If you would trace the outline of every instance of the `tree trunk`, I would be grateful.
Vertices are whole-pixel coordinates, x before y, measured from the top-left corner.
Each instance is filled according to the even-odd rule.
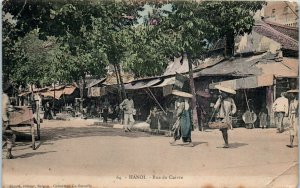
[[[81,77],[80,82],[80,112],[83,113],[83,102],[84,94],[85,82],[85,78],[83,77]]]
[[[194,128],[195,130],[198,126],[199,127],[198,119],[197,108],[197,103],[195,87],[193,76],[193,73],[192,62],[191,58],[189,54],[187,54],[187,55],[189,70],[190,87],[192,95],[193,95],[192,100],[192,106],[191,104],[192,111],[192,115]]]
[[[53,101],[52,107],[54,113],[55,101],[55,93],[56,95],[55,90],[55,81],[54,84],[54,95],[53,100],[52,103]]]
[[[117,66],[117,71],[119,75],[120,79],[121,89],[122,93],[121,91],[123,99],[127,98],[126,97],[126,93],[123,81],[120,69],[120,65],[118,63]]]
[[[123,100],[121,91],[120,76],[117,70],[116,64],[113,64],[114,70],[115,70],[115,74],[117,79],[118,88],[119,100],[120,104]]]
[[[229,33],[225,35],[225,57],[226,57],[230,56],[229,57],[234,55],[234,42],[235,44],[234,37],[234,32],[229,32]]]

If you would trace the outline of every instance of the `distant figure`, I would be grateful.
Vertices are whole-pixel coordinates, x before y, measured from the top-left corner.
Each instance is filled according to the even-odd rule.
[[[288,116],[288,111],[289,107],[288,100],[285,96],[286,94],[284,91],[282,94],[281,92],[281,97],[277,98],[274,103],[273,105],[273,109],[275,118],[275,124],[277,128],[277,133],[282,133],[284,131],[283,122],[283,118]]]
[[[177,139],[178,141],[182,136],[182,140],[184,144],[184,146],[192,147],[194,146],[192,142],[191,135],[192,126],[193,126],[192,122],[191,109],[189,103],[189,98],[192,98],[192,95],[189,93],[178,91],[174,91],[171,93],[179,97],[177,101],[176,102],[176,106],[175,106],[177,114],[177,123],[175,123],[175,127],[173,127],[174,133],[173,139],[170,143],[171,145],[175,145]]]
[[[103,122],[106,123],[107,123],[108,119],[109,109],[109,105],[110,105],[107,98],[105,98],[105,100],[103,104]]]
[[[124,126],[125,132],[131,132],[131,128],[133,124],[135,121],[133,117],[134,107],[134,103],[132,97],[132,95],[128,95],[127,99],[124,100],[120,105],[121,110],[125,111],[124,112]]]
[[[232,130],[232,120],[231,115],[235,114],[237,110],[236,107],[234,100],[228,95],[237,93],[235,91],[235,90],[221,86],[222,87],[217,87],[215,88],[219,89],[220,95],[214,107],[217,111],[218,110],[217,120],[228,124],[228,127],[224,128],[222,128],[219,130],[223,133],[222,134],[225,144],[223,148],[229,148],[228,137],[228,128],[231,128]]]
[[[288,116],[290,123],[290,145],[288,145],[286,146],[292,148],[294,147],[293,143],[294,139],[294,137],[298,135],[298,110],[299,106],[298,97],[298,90],[291,90],[287,92],[291,93],[291,99],[289,107],[289,116]]]
[[[51,120],[52,119],[53,119],[51,107],[49,101],[47,101],[45,105],[45,115],[44,113],[45,119]]]
[[[120,122],[122,118],[122,112],[118,104],[114,106],[116,107],[114,108],[117,118],[118,122]]]
[[[199,96],[198,105],[198,116],[200,113],[201,125],[199,126],[199,130],[202,131],[203,131],[204,127],[207,126],[207,118],[209,114],[210,108],[210,100],[211,96],[208,89],[203,90],[205,91],[198,91],[197,94]]]
[[[261,107],[261,109],[259,115],[260,125],[259,123],[260,128],[263,128],[261,129],[267,128],[269,123],[268,122],[268,117],[269,119],[268,114],[268,110],[265,104],[264,103]]]
[[[12,159],[13,157],[12,152],[13,142],[13,138],[14,136],[12,131],[9,125],[9,117],[8,108],[10,104],[9,98],[7,94],[4,92],[7,92],[8,88],[4,88],[2,95],[2,134],[3,138],[6,142],[7,149],[7,153],[6,158],[8,159]],[[8,85],[7,87],[9,87]]]
[[[147,118],[146,122],[150,124],[150,129],[158,129],[158,116],[157,114],[158,110],[156,106],[155,105],[151,111],[150,109],[150,113],[148,117]]]

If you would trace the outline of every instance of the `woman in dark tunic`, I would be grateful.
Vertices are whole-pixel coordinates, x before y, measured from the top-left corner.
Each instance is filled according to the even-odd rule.
[[[151,123],[150,124],[150,129],[158,129],[158,118],[157,111],[158,113],[157,107],[154,107],[153,110],[150,110],[150,113],[147,119],[147,122]]]
[[[175,127],[173,128],[174,132],[174,137],[173,135],[174,140],[170,142],[171,145],[175,145],[176,140],[179,140],[182,136],[182,140],[185,146],[193,147],[193,144],[191,138],[192,123],[191,110],[189,103],[189,98],[193,97],[192,96],[191,94],[183,92],[177,91],[176,92],[172,92],[173,94],[178,96],[180,97],[175,106],[177,113],[177,126],[175,122]]]

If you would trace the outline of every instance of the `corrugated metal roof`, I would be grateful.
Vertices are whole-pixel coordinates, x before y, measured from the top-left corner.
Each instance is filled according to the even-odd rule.
[[[235,58],[237,59],[223,61],[211,67],[208,67],[198,72],[194,73],[194,77],[213,75],[229,75],[236,76],[255,75],[260,74],[262,71],[253,64],[255,64],[266,54],[260,54],[262,55],[258,55],[245,58]]]
[[[170,61],[163,75],[165,76],[170,75],[175,75],[177,73],[184,73],[189,71],[188,61],[187,58],[184,58],[182,62],[179,61],[181,61],[181,57],[177,58],[175,58],[174,61]],[[195,67],[194,65],[193,67]]]
[[[162,81],[160,80],[162,79],[156,78],[158,79],[154,79],[146,81],[139,81],[135,83],[131,83],[124,85],[125,89],[131,90],[140,89],[146,88],[154,85]]]
[[[165,78],[162,83],[161,83],[157,85],[151,87],[163,87],[169,85],[175,84],[175,77],[171,77],[169,78]]]
[[[100,79],[96,79],[94,80],[85,87],[88,88],[89,88],[94,86],[105,81],[106,79],[107,78],[104,78]]]
[[[235,90],[242,89],[247,89],[261,87],[268,86],[272,86],[273,84],[273,80],[274,76],[272,75],[262,75],[260,76],[253,76],[242,78],[231,80],[224,81],[210,84],[209,87],[211,89],[215,89],[216,84],[217,85],[220,85],[231,88]]]

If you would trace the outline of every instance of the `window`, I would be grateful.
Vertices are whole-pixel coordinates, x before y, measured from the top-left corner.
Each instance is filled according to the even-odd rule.
[[[285,7],[284,8],[284,13],[288,13],[288,6],[287,6]]]

